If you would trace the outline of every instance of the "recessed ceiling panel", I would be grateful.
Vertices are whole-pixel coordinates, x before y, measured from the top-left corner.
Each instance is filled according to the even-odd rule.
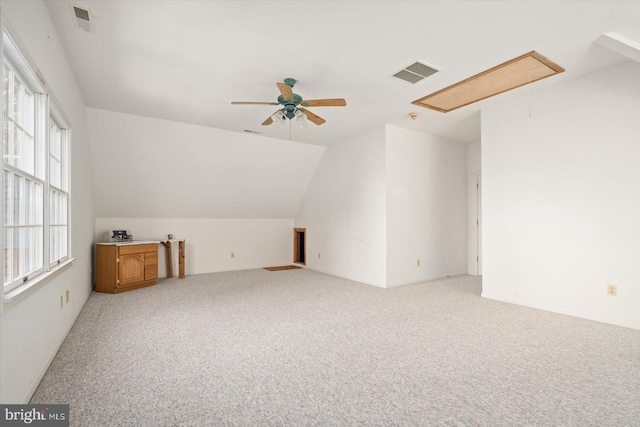
[[[562,68],[537,52],[533,51],[485,71],[453,85],[413,102],[413,104],[443,112],[448,112],[490,97],[542,79],[566,71]]]

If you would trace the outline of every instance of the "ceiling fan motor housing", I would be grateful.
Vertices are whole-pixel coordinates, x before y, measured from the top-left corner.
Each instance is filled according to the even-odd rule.
[[[295,117],[295,111],[297,110],[297,106],[302,102],[302,98],[300,95],[293,93],[293,100],[285,99],[282,95],[278,96],[278,102],[284,106],[283,112],[287,118],[292,119]]]
[[[284,107],[284,111],[286,116],[290,119],[292,119],[294,116],[295,118],[295,112],[297,109],[295,105],[293,104],[286,104]]]
[[[286,105],[291,104],[296,105],[300,104],[302,101],[302,97],[299,95],[294,93],[293,96],[293,100],[290,100],[286,99],[281,95],[279,95],[277,99],[279,104]]]

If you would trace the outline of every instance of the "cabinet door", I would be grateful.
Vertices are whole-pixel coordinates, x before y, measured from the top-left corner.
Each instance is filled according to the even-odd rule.
[[[140,253],[132,254],[120,255],[119,264],[119,282],[118,286],[125,286],[144,281],[145,280],[144,269],[144,254]]]

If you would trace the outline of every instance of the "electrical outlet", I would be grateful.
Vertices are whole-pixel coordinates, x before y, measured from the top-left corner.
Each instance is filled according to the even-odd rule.
[[[231,252],[231,258],[234,258],[235,256],[234,252]]]
[[[321,258],[321,253],[318,253],[317,257],[320,258]]]
[[[610,296],[617,296],[617,285],[613,285],[609,284],[607,287],[607,294]]]
[[[60,309],[64,308],[63,307],[63,296],[60,296]]]
[[[66,292],[66,303],[69,303],[70,299],[70,293],[68,289]]]
[[[420,259],[418,259],[417,261],[417,265],[419,268],[420,264]]]

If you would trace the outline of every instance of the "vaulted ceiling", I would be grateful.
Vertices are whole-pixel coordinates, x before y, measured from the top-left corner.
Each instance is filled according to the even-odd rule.
[[[289,128],[259,125],[278,108],[270,105],[236,106],[231,101],[275,101],[278,93],[275,83],[289,77],[299,80],[294,91],[307,99],[343,97],[348,106],[310,109],[327,120],[325,125],[291,130],[293,140],[325,145],[383,123],[391,123],[465,142],[479,140],[479,112],[482,105],[538,89],[622,63],[628,59],[594,43],[603,32],[615,32],[640,41],[640,1],[471,2],[456,1],[75,1],[92,13],[93,32],[85,32],[75,27],[70,1],[49,1],[47,5],[83,94],[86,106],[243,132],[250,129],[275,138],[289,138]],[[410,105],[417,99],[534,49],[567,69],[565,73],[446,114]],[[413,85],[389,77],[416,60],[424,61],[442,71]],[[409,120],[410,111],[419,111],[418,121]]]
[[[95,207],[97,217],[129,218],[294,218],[325,150],[325,147],[251,135],[223,130],[103,110],[87,108],[87,116],[90,134]]]

